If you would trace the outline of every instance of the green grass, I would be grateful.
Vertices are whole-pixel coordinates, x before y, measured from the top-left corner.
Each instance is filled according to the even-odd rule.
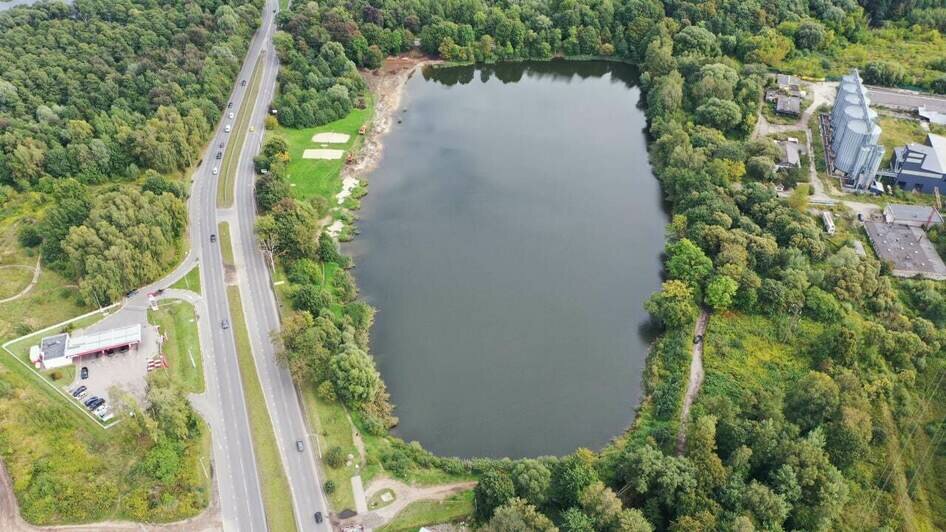
[[[878,120],[882,133],[880,137],[881,144],[887,149],[881,164],[882,169],[888,167],[894,153],[894,149],[910,143],[924,143],[928,132],[921,127],[919,122],[914,120],[904,119],[881,115]]]
[[[377,530],[381,532],[413,532],[426,525],[457,522],[467,519],[473,512],[473,490],[468,490],[452,496],[442,501],[420,501],[410,504],[403,510],[389,523]]]
[[[254,362],[248,332],[244,318],[240,294],[237,286],[227,286],[232,326],[236,341],[237,354],[251,429],[253,444],[265,507],[268,526],[270,530],[287,531],[296,530],[290,489],[280,457],[272,424]]]
[[[232,247],[229,227],[229,223],[225,222],[218,222],[218,243],[221,247],[222,258],[225,267],[231,268],[235,267],[234,253]]]
[[[199,270],[199,266],[195,265],[187,274],[172,285],[171,288],[189,290],[201,294],[201,288]]]
[[[358,452],[354,444],[351,425],[345,410],[339,403],[329,403],[318,398],[313,385],[308,384],[301,386],[305,411],[310,428],[317,434],[319,447],[324,455],[332,447],[339,446],[347,457],[349,453],[355,456],[357,463]],[[324,476],[323,481],[332,480],[336,485],[336,491],[329,496],[329,501],[332,509],[337,512],[346,509],[355,509],[354,498],[350,479],[355,474],[354,467],[343,466],[337,469],[332,468],[323,462],[322,469]]]
[[[167,337],[163,345],[163,351],[169,366],[167,370],[185,391],[192,393],[202,393],[205,389],[202,363],[195,309],[190,303],[178,300],[162,301],[158,311],[148,310],[149,323],[159,326],[159,332]]]
[[[33,265],[23,265],[23,267],[8,267],[0,268],[0,298],[4,298],[16,295],[27,286],[32,278],[33,270]]]
[[[261,84],[263,54],[257,58],[253,73],[248,83],[248,90],[239,108],[236,112],[234,122],[230,134],[230,140],[227,144],[220,166],[220,173],[218,182],[217,201],[217,207],[228,208],[232,206],[234,198],[235,181],[238,163]]]
[[[289,148],[290,161],[287,168],[287,176],[291,184],[294,197],[301,199],[307,199],[316,196],[327,198],[332,206],[337,205],[334,197],[341,189],[340,173],[345,164],[345,156],[338,160],[315,160],[302,158],[305,149],[311,149],[320,147],[311,140],[314,135],[321,132],[336,132],[350,135],[349,141],[344,144],[329,144],[332,149],[343,149],[347,153],[357,152],[363,141],[363,136],[358,133],[360,127],[370,121],[374,111],[373,97],[368,93],[365,109],[355,109],[344,118],[318,127],[297,129],[279,127],[271,132],[286,138]]]

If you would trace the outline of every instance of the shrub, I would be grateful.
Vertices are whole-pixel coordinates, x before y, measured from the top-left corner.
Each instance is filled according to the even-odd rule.
[[[331,381],[326,380],[319,385],[317,389],[317,393],[320,399],[329,402],[334,402],[337,400],[337,396],[335,392],[334,386]]]
[[[327,480],[324,484],[323,488],[325,493],[329,495],[333,494],[336,490],[336,485],[334,481],[332,480]]]
[[[345,458],[344,451],[338,446],[332,446],[327,452],[325,456],[325,462],[331,467],[336,469],[341,467],[345,462]]]

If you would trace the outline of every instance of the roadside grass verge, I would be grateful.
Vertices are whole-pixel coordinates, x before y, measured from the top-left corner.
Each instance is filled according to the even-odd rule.
[[[159,332],[166,336],[162,349],[169,366],[165,371],[171,373],[173,380],[180,384],[183,389],[190,393],[202,393],[205,387],[195,308],[189,302],[178,300],[165,300],[160,303],[158,311],[148,310],[148,321],[159,327]]]
[[[189,290],[199,294],[201,293],[201,288],[199,270],[199,265],[195,265],[186,275],[170,286],[171,288]]]
[[[238,164],[261,83],[263,54],[260,54],[256,61],[252,75],[248,83],[248,89],[236,113],[224,154],[220,164],[217,195],[217,207],[228,208],[232,206],[234,199],[234,185]],[[225,109],[224,113],[231,112]]]
[[[222,259],[225,267],[234,269],[235,265],[234,253],[232,247],[229,226],[229,222],[218,222],[218,243],[221,247]]]
[[[341,189],[340,173],[345,165],[347,153],[357,153],[365,138],[359,134],[360,127],[370,121],[374,112],[374,96],[369,92],[365,93],[366,109],[355,108],[346,117],[318,127],[299,129],[279,127],[271,131],[271,134],[277,134],[286,139],[289,149],[290,161],[287,168],[287,177],[291,185],[293,197],[304,200],[317,196],[327,199],[333,208],[337,205],[335,196]],[[322,132],[334,132],[348,134],[350,139],[345,143],[327,145],[328,148],[345,150],[345,154],[340,160],[303,159],[304,149],[315,149],[321,146],[311,141],[313,135]]]
[[[353,465],[360,462],[358,452],[353,441],[352,428],[345,410],[339,403],[329,403],[318,398],[314,385],[309,382],[301,386],[307,421],[318,439],[318,446],[323,456],[333,447],[340,447],[344,455],[352,454],[356,459],[351,467],[344,465],[336,469],[331,467],[323,461],[321,470],[325,481],[332,480],[337,488],[328,496],[331,507],[336,513],[346,509],[355,509],[351,478],[356,472]]]
[[[391,522],[380,528],[378,532],[412,532],[425,525],[445,523],[454,523],[468,519],[472,514],[474,509],[473,502],[473,490],[467,490],[440,501],[420,501],[412,503],[403,509]]]
[[[254,362],[238,286],[228,286],[227,291],[233,331],[236,341],[237,354],[251,429],[253,444],[265,507],[268,526],[270,530],[287,531],[296,530],[291,493],[277,446],[272,424]]]

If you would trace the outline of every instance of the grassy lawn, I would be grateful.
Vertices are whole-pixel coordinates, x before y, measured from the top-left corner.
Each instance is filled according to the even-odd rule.
[[[302,386],[303,400],[308,423],[319,439],[318,444],[323,455],[332,447],[339,446],[347,457],[349,453],[355,456],[357,461],[358,453],[353,441],[352,428],[344,408],[338,403],[330,403],[323,401],[318,398],[313,385],[307,384]],[[328,497],[332,509],[337,512],[347,509],[354,509],[354,499],[350,479],[355,474],[354,467],[343,466],[337,469],[332,468],[323,462],[322,469],[324,480],[332,480],[336,485],[336,490]]]
[[[377,530],[384,532],[396,532],[407,531],[414,532],[420,527],[427,525],[462,521],[467,519],[473,512],[473,491],[469,490],[450,497],[442,501],[420,501],[410,504],[403,510],[389,523]]]
[[[221,247],[221,250],[224,266],[231,268],[235,267],[234,253],[232,247],[229,226],[228,222],[220,222],[218,225],[218,243]]]
[[[249,86],[246,94],[236,112],[230,134],[230,140],[227,144],[220,166],[220,173],[218,183],[217,206],[227,208],[232,206],[234,197],[234,185],[238,163],[261,84],[262,70],[261,66],[263,58],[262,53],[257,59],[252,76],[248,82]],[[230,109],[223,112],[229,113]]]
[[[148,321],[159,327],[159,332],[167,337],[163,345],[163,352],[170,367],[165,371],[171,372],[174,378],[189,393],[202,393],[204,389],[203,371],[195,309],[191,304],[184,301],[162,301],[158,311],[148,310]]]
[[[22,267],[6,267],[0,268],[0,298],[5,298],[15,295],[28,285],[32,277],[33,272],[32,265],[27,266]]]
[[[881,164],[881,168],[887,168],[893,156],[895,148],[903,146],[910,143],[921,143],[925,142],[927,132],[920,125],[919,121],[897,118],[889,116],[881,115],[878,120],[882,133],[880,139],[882,145],[887,149]]]
[[[200,277],[199,272],[199,266],[195,265],[187,274],[172,285],[171,288],[189,290],[197,293],[201,293]]]
[[[302,158],[304,150],[320,147],[311,141],[313,135],[323,132],[347,133],[350,137],[347,143],[328,145],[333,149],[343,149],[347,153],[356,152],[363,141],[363,136],[358,134],[360,127],[371,119],[374,109],[373,97],[369,93],[366,98],[366,109],[356,108],[344,118],[321,126],[303,129],[277,128],[272,132],[285,138],[289,147],[290,160],[287,170],[288,178],[291,184],[294,196],[300,199],[307,199],[317,195],[329,199],[331,206],[336,204],[335,196],[341,189],[340,173],[345,164],[345,157],[337,160],[315,160]]]
[[[238,286],[227,286],[231,318],[236,344],[241,376],[252,434],[253,444],[265,507],[268,526],[270,530],[287,531],[296,530],[290,490],[277,446],[272,424],[254,362],[244,315]]]

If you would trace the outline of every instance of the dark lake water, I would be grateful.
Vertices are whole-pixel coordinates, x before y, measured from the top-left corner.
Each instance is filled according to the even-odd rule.
[[[644,300],[659,287],[659,261],[667,218],[662,209],[659,188],[648,163],[644,133],[645,122],[633,71],[625,65],[600,62],[547,62],[428,70],[408,81],[401,106],[407,110],[385,139],[384,155],[377,170],[371,174],[358,225],[361,233],[348,248],[356,259],[356,275],[363,297],[378,309],[371,346],[400,417],[397,434],[441,455],[511,457],[566,454],[581,446],[599,448],[630,425],[639,397],[646,352]]]

